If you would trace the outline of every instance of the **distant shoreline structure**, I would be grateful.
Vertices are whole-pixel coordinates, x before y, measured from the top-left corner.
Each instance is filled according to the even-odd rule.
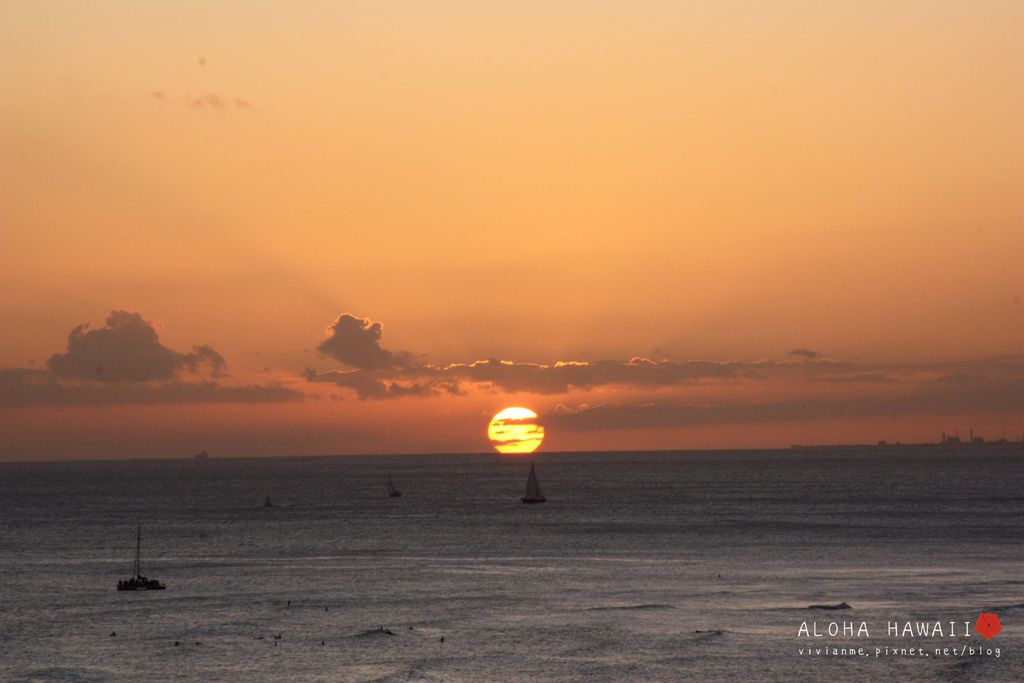
[[[1005,436],[995,440],[987,440],[983,437],[974,435],[973,428],[968,439],[961,439],[957,433],[953,435],[942,434],[938,442],[903,443],[880,440],[873,444],[864,443],[860,444],[823,444],[819,445],[805,444],[791,444],[789,449],[854,449],[877,448],[929,448],[940,447],[953,449],[970,447],[1003,448],[1024,448],[1024,434],[1019,440],[1013,441],[1007,440]]]

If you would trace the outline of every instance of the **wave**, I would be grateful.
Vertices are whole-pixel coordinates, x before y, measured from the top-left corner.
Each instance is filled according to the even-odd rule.
[[[367,683],[438,683],[441,679],[434,678],[415,668],[410,669],[367,681]]]
[[[646,603],[642,604],[618,606],[602,606],[587,608],[583,611],[597,611],[630,610],[647,610],[670,609],[675,609],[674,605],[662,603]]]
[[[368,629],[353,635],[353,637],[357,638],[388,637],[397,636],[397,634],[389,629],[382,626],[375,629]]]
[[[1010,604],[1006,605],[994,606],[988,608],[990,611],[998,613],[998,612],[1007,611],[1013,610],[1024,609],[1024,603],[1019,603],[1015,604]]]
[[[844,601],[840,603],[836,604],[817,604],[808,606],[807,609],[830,610],[841,610],[852,609],[851,605],[850,605]]]
[[[976,658],[954,663],[948,669],[948,673],[949,679],[953,681],[968,680],[974,679],[976,670],[980,662]]]
[[[694,640],[703,640],[716,637],[724,636],[727,631],[723,629],[710,629],[704,630],[698,629],[693,632],[696,637]]]
[[[35,680],[41,679],[43,680],[66,681],[74,683],[88,683],[109,680],[110,672],[96,669],[87,669],[64,667],[57,666],[37,670],[29,673],[29,678]]]

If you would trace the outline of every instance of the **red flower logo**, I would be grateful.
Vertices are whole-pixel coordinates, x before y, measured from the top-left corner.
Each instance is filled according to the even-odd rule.
[[[981,613],[978,618],[976,624],[976,632],[987,639],[991,639],[1001,632],[1002,627],[998,615],[994,613]]]

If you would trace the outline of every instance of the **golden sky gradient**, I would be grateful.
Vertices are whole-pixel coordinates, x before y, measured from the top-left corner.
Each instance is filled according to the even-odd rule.
[[[530,406],[546,425],[545,449],[776,446],[798,441],[923,440],[972,425],[991,436],[1024,431],[1024,55],[1024,5],[1018,2],[461,2],[3,2],[0,6],[0,363],[0,458],[174,456],[206,448],[212,455],[487,450],[486,424],[503,406]],[[143,378],[117,379],[118,359],[140,352],[121,340],[105,352],[104,377],[83,374],[74,355],[54,366],[75,326],[102,329],[112,310],[136,313],[153,324],[170,365]],[[376,366],[346,364],[355,328],[325,353],[326,328],[344,314],[382,324]],[[193,345],[208,345],[224,363],[189,365]],[[566,380],[560,360],[593,364]],[[489,359],[510,361],[510,370],[471,364]]]

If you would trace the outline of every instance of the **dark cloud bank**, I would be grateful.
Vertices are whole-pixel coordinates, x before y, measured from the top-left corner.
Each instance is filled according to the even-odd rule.
[[[657,400],[563,408],[545,417],[550,424],[566,430],[589,430],[785,421],[878,415],[925,414],[943,415],[1024,411],[1024,357],[1007,357],[976,361],[934,363],[866,364],[827,359],[818,352],[804,348],[790,350],[783,361],[659,361],[638,357],[623,361],[556,362],[551,364],[521,363],[493,359],[440,366],[413,362],[410,353],[389,351],[381,345],[382,324],[347,313],[338,317],[328,328],[329,337],[317,349],[350,369],[319,372],[308,368],[304,374],[307,381],[328,383],[352,390],[361,399],[382,400],[464,393],[468,385],[498,392],[559,395],[612,387],[627,392],[660,394]],[[779,393],[793,395],[795,388],[824,390],[829,398],[805,397],[746,403],[718,400],[710,404],[689,404],[672,395],[671,389],[750,382],[773,383],[788,390]]]

